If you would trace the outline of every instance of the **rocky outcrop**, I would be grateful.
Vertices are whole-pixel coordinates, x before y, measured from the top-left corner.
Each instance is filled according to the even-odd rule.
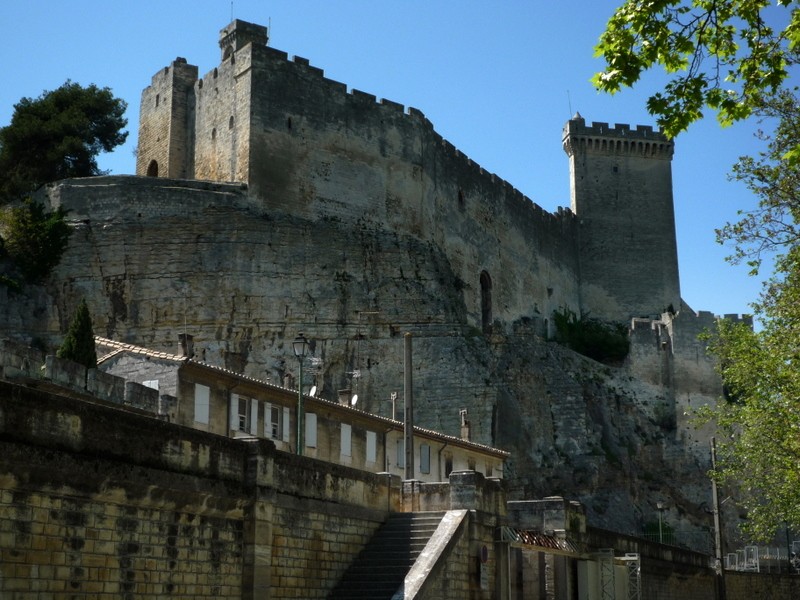
[[[415,414],[418,424],[453,435],[460,435],[460,410],[466,408],[473,440],[512,451],[507,473],[510,498],[530,498],[558,494],[585,502],[591,523],[624,532],[639,532],[643,524],[658,519],[654,503],[664,500],[681,509],[670,516],[672,527],[700,532],[709,517],[698,507],[711,500],[703,452],[692,447],[669,388],[633,378],[630,370],[599,365],[544,339],[546,316],[531,309],[531,317],[511,322],[495,321],[489,334],[470,326],[463,288],[469,284],[458,278],[447,257],[436,245],[365,220],[308,219],[256,207],[244,186],[128,177],[105,177],[56,183],[45,191],[47,202],[67,208],[74,232],[60,266],[45,284],[16,294],[0,286],[0,329],[20,341],[50,347],[57,345],[81,297],[87,300],[97,334],[180,354],[179,334],[192,334],[196,354],[208,361],[255,377],[290,381],[297,369],[290,342],[301,330],[312,342],[313,357],[305,381],[312,379],[322,397],[335,398],[339,389],[352,389],[364,410],[389,416],[392,391],[402,398],[404,332],[413,333]]]

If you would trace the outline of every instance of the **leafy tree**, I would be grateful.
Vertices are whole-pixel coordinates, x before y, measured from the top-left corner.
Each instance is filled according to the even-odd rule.
[[[767,149],[758,156],[741,158],[734,168],[733,178],[743,182],[759,197],[758,208],[742,213],[739,222],[728,224],[717,232],[719,242],[733,243],[732,262],[747,261],[757,274],[764,252],[775,253],[774,271],[754,308],[762,327],[758,332],[743,324],[720,321],[717,331],[709,337],[710,349],[719,358],[719,368],[727,394],[727,400],[704,412],[704,416],[715,419],[722,435],[718,436],[719,458],[716,477],[740,490],[737,499],[748,512],[744,527],[754,539],[769,540],[783,522],[800,531],[800,357],[800,234],[797,224],[800,213],[800,163],[785,161],[786,151],[800,145],[800,103],[792,93],[785,91],[762,100],[756,112],[777,120],[775,134],[765,137]]]
[[[607,68],[593,78],[594,85],[602,91],[613,93],[635,84],[646,70],[659,66],[672,76],[664,89],[649,98],[647,106],[667,135],[674,136],[702,116],[704,106],[717,111],[720,122],[726,124],[748,117],[767,94],[778,91],[787,79],[790,67],[796,63],[795,45],[800,41],[800,9],[796,0],[704,0],[625,0],[609,20],[596,48],[596,54],[604,58]],[[781,20],[787,24],[782,29],[775,29],[769,24]]]
[[[785,90],[761,100],[755,110],[758,115],[776,123],[774,132],[770,134],[760,133],[760,137],[766,142],[766,149],[756,157],[742,156],[733,168],[732,179],[743,183],[760,199],[756,209],[749,211],[739,211],[740,221],[729,223],[717,231],[717,238],[720,243],[731,243],[734,247],[734,254],[727,259],[735,265],[746,260],[753,274],[758,273],[764,253],[781,252],[800,243],[800,231],[797,224],[800,218],[800,163],[786,160],[787,153],[800,146],[800,102],[793,92]],[[791,265],[783,265],[784,270]]]
[[[74,316],[64,340],[57,353],[58,357],[76,362],[83,365],[88,369],[96,367],[97,363],[96,350],[92,322],[85,299],[83,299]]]
[[[27,198],[21,206],[6,210],[0,217],[0,224],[3,228],[0,246],[27,282],[36,283],[44,279],[59,262],[67,246],[71,230],[65,220],[65,211],[60,207],[52,212],[46,212],[43,205]]]
[[[662,91],[650,97],[647,106],[667,134],[673,136],[701,117],[705,107],[715,110],[722,125],[752,116],[766,117],[775,128],[771,134],[762,134],[768,148],[757,157],[744,157],[735,165],[732,178],[743,183],[760,198],[757,209],[740,213],[740,220],[717,231],[718,241],[734,244],[733,262],[747,261],[753,274],[758,273],[764,252],[777,252],[773,272],[754,308],[762,328],[756,331],[744,324],[720,321],[718,329],[708,337],[709,348],[716,356],[727,395],[717,406],[703,411],[705,417],[715,419],[719,430],[716,478],[739,489],[738,500],[748,513],[744,528],[755,539],[768,540],[784,522],[800,531],[800,313],[800,185],[800,106],[795,91],[785,85],[791,69],[799,63],[800,51],[800,2],[795,0],[675,0],[626,0],[611,17],[596,49],[606,62],[606,70],[596,75],[593,82],[600,90],[612,93],[636,83],[644,71],[660,65],[673,77]],[[786,25],[775,30],[770,24],[782,19]]]
[[[94,85],[86,87],[68,81],[55,90],[45,92],[38,98],[23,98],[15,105],[11,123],[0,129],[0,204],[22,198],[42,185],[58,179],[98,175],[104,173],[97,167],[96,156],[102,151],[108,152],[125,141],[128,133],[121,131],[128,121],[123,117],[127,104],[122,100],[114,97],[108,88],[99,88]]]

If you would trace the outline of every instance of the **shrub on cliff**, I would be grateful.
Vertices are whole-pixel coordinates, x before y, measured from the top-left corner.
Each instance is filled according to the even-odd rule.
[[[582,313],[580,318],[571,310],[565,307],[553,312],[553,320],[556,330],[556,341],[583,355],[602,363],[618,363],[625,359],[629,350],[629,342],[627,330],[623,325],[606,323]]]
[[[52,212],[47,212],[42,204],[28,199],[20,206],[8,209],[0,214],[0,246],[10,262],[12,271],[16,271],[27,282],[38,283],[48,276],[59,262],[67,246],[71,230],[65,219],[65,212],[60,207]]]
[[[74,316],[64,340],[57,352],[57,356],[80,364],[87,368],[96,368],[97,362],[96,349],[92,322],[87,305],[84,298],[79,306]]]

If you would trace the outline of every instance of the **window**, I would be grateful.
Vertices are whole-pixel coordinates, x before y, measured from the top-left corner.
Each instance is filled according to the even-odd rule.
[[[451,454],[446,454],[445,457],[445,477],[449,477],[449,476],[453,470],[453,459]]]
[[[342,457],[352,457],[352,430],[351,425],[343,423],[340,430],[340,452]]]
[[[366,461],[372,463],[377,462],[377,437],[376,433],[371,431],[366,431]]]
[[[232,115],[229,119],[229,123],[228,125],[229,129],[233,129],[234,125],[234,118]]]
[[[492,283],[491,278],[487,271],[482,271],[480,275],[481,301],[481,309],[482,329],[484,333],[491,333],[492,319]]]
[[[272,405],[266,402],[265,407],[264,436],[271,439],[280,440],[285,442],[289,442],[290,428],[290,411],[288,407],[283,407],[279,405]]]
[[[398,439],[396,447],[396,462],[397,466],[401,468],[405,468],[405,447],[403,439]]]
[[[420,472],[424,474],[430,474],[430,463],[431,449],[429,444],[420,444]]]
[[[305,413],[305,443],[306,447],[315,448],[317,447],[317,418],[315,413]]]
[[[198,423],[207,424],[209,423],[209,406],[210,388],[200,384],[195,384],[194,413],[194,421]]]
[[[230,429],[236,431],[247,432],[254,435],[257,433],[258,411],[258,401],[234,394],[232,394],[230,401]]]
[[[150,177],[157,177],[158,175],[158,164],[156,160],[151,160],[147,168],[147,176]]]

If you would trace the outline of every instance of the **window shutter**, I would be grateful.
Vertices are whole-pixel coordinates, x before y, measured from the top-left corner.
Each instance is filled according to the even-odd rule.
[[[290,439],[290,409],[287,407],[283,407],[283,426],[281,431],[282,435],[282,441],[289,443]]]
[[[340,453],[342,457],[348,457],[352,456],[351,444],[352,432],[351,425],[342,422],[340,432]]]
[[[376,433],[371,431],[366,431],[366,461],[373,463],[377,461],[377,437]]]
[[[195,384],[194,421],[198,423],[207,424],[209,423],[209,416],[210,410],[209,406],[210,390],[208,387],[200,384]]]
[[[263,434],[265,438],[271,439],[272,437],[271,433],[272,425],[272,408],[271,403],[265,402],[264,405],[264,421]]]
[[[230,399],[229,422],[229,429],[236,431],[238,430],[239,418],[238,410],[239,408],[239,398],[238,394],[231,394]]]
[[[306,447],[317,448],[317,418],[315,413],[306,413],[305,418],[305,443]]]
[[[420,472],[426,474],[430,473],[430,455],[431,457],[430,449],[431,451],[430,445],[426,444],[420,444]]]
[[[253,398],[251,401],[250,413],[250,417],[249,432],[253,435],[257,435],[258,413],[259,401]]]

